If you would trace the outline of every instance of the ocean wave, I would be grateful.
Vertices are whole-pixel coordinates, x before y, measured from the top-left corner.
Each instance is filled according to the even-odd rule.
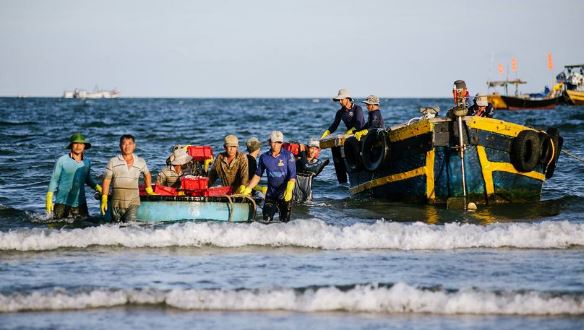
[[[61,248],[83,248],[91,246],[121,246],[131,248],[156,247],[193,247],[210,246],[223,247],[264,246],[277,247],[284,246],[326,249],[363,249],[434,250],[472,248],[546,248],[561,249],[584,245],[584,224],[565,221],[549,221],[538,223],[502,223],[485,226],[470,224],[451,223],[443,225],[430,225],[422,223],[401,223],[380,221],[373,223],[360,223],[342,227],[331,225],[319,220],[312,219],[265,225],[257,223],[243,224],[200,222],[179,223],[163,227],[106,225],[77,229],[19,229],[0,233],[0,250],[34,251],[51,250]]]
[[[158,305],[186,310],[209,311],[268,311],[400,313],[459,314],[492,315],[584,315],[584,295],[580,293],[563,293],[528,291],[488,291],[475,289],[447,290],[440,288],[417,288],[404,283],[394,284],[365,284],[296,288],[228,289],[184,289],[162,290],[153,288],[139,289],[119,289],[93,288],[69,290],[59,288],[21,293],[0,294],[0,312],[13,312],[55,310],[81,310],[95,308],[106,308],[127,305],[141,306],[146,305]]]

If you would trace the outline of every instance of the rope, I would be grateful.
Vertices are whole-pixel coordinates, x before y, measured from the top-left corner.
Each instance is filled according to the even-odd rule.
[[[238,197],[246,199],[250,201],[253,206],[253,213],[252,211],[253,216],[252,221],[254,221],[256,220],[257,212],[257,204],[253,198],[249,196],[241,194],[234,194],[230,196],[233,197]],[[231,203],[231,199],[229,196],[225,195],[230,201]]]
[[[583,163],[584,163],[584,159],[571,153],[566,150],[561,150],[562,153],[564,153],[569,156]]]

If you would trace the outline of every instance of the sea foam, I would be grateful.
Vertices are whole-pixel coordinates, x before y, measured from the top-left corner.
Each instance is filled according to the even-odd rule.
[[[577,246],[584,246],[584,224],[561,221],[534,223],[504,223],[485,226],[481,225],[452,223],[441,225],[430,225],[422,223],[400,223],[379,221],[374,223],[360,223],[342,227],[328,224],[319,220],[313,219],[266,225],[257,223],[247,224],[217,223],[179,223],[163,227],[105,225],[80,229],[19,229],[0,233],[0,250],[37,251],[65,248],[83,248],[91,246],[121,246],[130,248],[179,246],[186,247],[214,246],[218,247],[267,246],[273,247],[284,246],[326,249],[388,249],[409,250],[428,249],[433,250],[471,248],[547,248],[562,249]]]
[[[436,288],[417,288],[404,283],[398,283],[394,285],[364,284],[338,287],[282,288],[219,290],[176,289],[172,290],[146,289],[78,289],[74,290],[56,289],[48,291],[35,291],[27,293],[0,294],[0,312],[9,312],[103,308],[127,305],[137,306],[158,305],[187,310],[210,311],[282,311],[305,312],[332,312],[409,313],[495,315],[584,315],[584,296],[580,294],[555,293],[531,291],[483,291],[475,289],[447,290]]]

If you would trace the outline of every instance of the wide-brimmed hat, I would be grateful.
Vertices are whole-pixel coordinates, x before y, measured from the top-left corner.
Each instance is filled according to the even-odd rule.
[[[378,96],[374,95],[369,95],[363,102],[363,103],[371,105],[378,105],[380,104],[380,100]]]
[[[477,93],[475,97],[475,103],[479,106],[484,107],[488,106],[488,98],[486,94],[484,93]]]
[[[261,148],[261,143],[257,137],[251,137],[246,141],[246,145],[249,152],[253,152]]]
[[[171,165],[184,165],[188,163],[192,160],[192,157],[183,149],[178,149],[173,152],[169,158],[170,160]]]
[[[348,89],[343,88],[339,90],[337,96],[336,96],[332,98],[334,101],[339,101],[339,100],[347,98],[352,99],[348,90]]]
[[[85,144],[85,148],[86,150],[91,148],[91,144],[90,143],[86,141],[85,137],[80,133],[74,133],[70,138],[70,142],[66,148],[64,149],[71,149],[73,143],[81,143]]]
[[[278,131],[272,131],[272,133],[270,135],[269,140],[272,142],[284,142],[284,137],[282,132]]]
[[[233,147],[233,146],[237,147],[239,146],[239,142],[237,137],[234,135],[226,135],[224,139],[224,145],[227,147]]]
[[[309,147],[316,147],[320,149],[320,141],[317,139],[311,139],[308,144]]]

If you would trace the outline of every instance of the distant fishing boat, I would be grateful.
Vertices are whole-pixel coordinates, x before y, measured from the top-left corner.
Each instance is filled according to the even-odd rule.
[[[577,65],[565,65],[565,72],[560,73],[556,78],[558,82],[564,84],[564,99],[567,104],[574,105],[584,105],[584,64]]]
[[[489,103],[493,104],[495,109],[517,110],[524,109],[553,109],[557,104],[561,103],[562,99],[559,90],[552,90],[544,94],[520,94],[518,89],[519,85],[526,84],[527,82],[520,79],[514,79],[516,80],[488,81],[487,84],[489,89],[499,87],[505,87],[505,95],[502,95],[496,92],[487,96]],[[508,92],[508,88],[509,84],[515,86],[515,91],[514,96],[510,96]]]
[[[100,90],[96,88],[94,91],[88,91],[84,90],[76,89],[72,91],[65,91],[62,98],[86,99],[106,99],[119,98],[121,94],[118,90],[114,89],[115,90]]]
[[[496,119],[464,115],[456,118],[423,118],[387,129],[371,130],[360,142],[350,135],[330,136],[321,140],[321,148],[331,148],[338,181],[342,183],[349,181],[351,195],[381,198],[397,201],[418,202],[433,204],[458,205],[470,203],[481,204],[535,202],[540,200],[543,182],[552,177],[562,145],[562,140],[557,129],[553,128],[544,131]]]

